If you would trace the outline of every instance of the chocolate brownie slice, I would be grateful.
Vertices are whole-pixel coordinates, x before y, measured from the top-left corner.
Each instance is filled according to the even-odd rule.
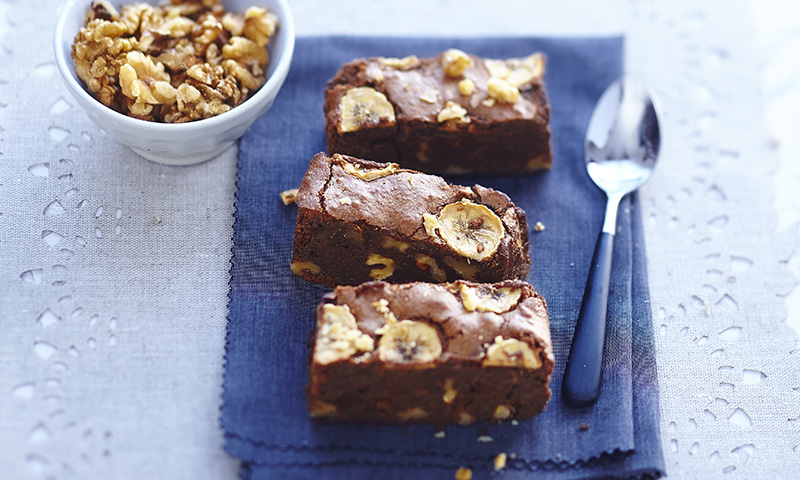
[[[368,282],[356,287],[344,286],[325,296],[317,309],[317,327],[311,363],[308,396],[310,414],[317,419],[352,422],[395,423],[467,424],[478,421],[498,421],[531,417],[543,411],[551,395],[549,382],[554,364],[546,303],[527,283],[515,279],[493,284],[480,284],[464,281],[447,284],[414,283],[397,285],[380,282]]]
[[[324,107],[329,154],[340,153],[381,162],[390,162],[429,173],[523,174],[550,168],[552,161],[550,141],[550,107],[543,78],[546,60],[541,52],[526,57],[503,60],[484,59],[452,49],[430,59],[419,59],[415,57],[357,59],[345,65],[326,86]]]
[[[313,158],[294,200],[299,207],[294,239],[291,270],[306,279],[330,286],[344,284],[353,285],[372,280],[385,280],[395,283],[416,281],[445,282],[462,278],[482,282],[494,282],[506,279],[525,279],[530,267],[529,245],[526,215],[503,193],[477,185],[470,188],[449,184],[439,177],[401,168],[396,164],[383,164],[340,155],[328,157],[321,152]]]

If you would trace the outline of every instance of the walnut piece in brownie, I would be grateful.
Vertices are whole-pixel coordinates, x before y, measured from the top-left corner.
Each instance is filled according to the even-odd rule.
[[[326,85],[324,107],[329,154],[340,153],[381,162],[391,162],[429,173],[477,173],[494,175],[527,173],[550,168],[552,163],[550,123],[550,107],[543,78],[546,60],[543,53],[535,53],[527,57],[502,60],[483,59],[452,49],[428,60],[415,57],[358,59],[346,64]]]
[[[325,296],[317,309],[317,327],[311,363],[308,396],[310,413],[316,419],[351,422],[391,423],[469,424],[478,421],[500,421],[532,417],[543,411],[551,395],[549,382],[554,364],[546,303],[529,284],[514,279],[492,284],[479,284],[461,280],[447,284],[414,283],[398,285],[377,281],[355,286],[341,286]]]
[[[294,240],[291,270],[306,279],[328,286],[353,285],[372,280],[386,280],[393,283],[424,281],[439,283],[461,279],[484,282],[526,278],[530,267],[529,242],[526,215],[503,193],[476,184],[472,188],[448,184],[440,177],[400,168],[395,164],[383,164],[340,155],[329,157],[321,152],[313,158],[294,200],[299,208]]]

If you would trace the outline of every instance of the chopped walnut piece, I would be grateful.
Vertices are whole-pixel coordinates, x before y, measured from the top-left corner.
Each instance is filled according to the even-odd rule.
[[[437,114],[437,121],[440,123],[454,119],[459,121],[459,123],[469,123],[470,119],[467,115],[467,110],[460,105],[452,101],[448,101],[443,109]]]
[[[264,8],[252,7],[243,14],[225,12],[219,0],[172,0],[163,7],[140,3],[124,6],[118,11],[106,0],[94,0],[87,15],[86,24],[80,29],[73,42],[71,55],[76,73],[91,94],[102,103],[126,115],[157,122],[184,122],[206,118],[225,112],[243,102],[265,83],[265,68],[269,61],[269,53],[265,47],[279,26],[277,15]]]
[[[143,3],[136,3],[127,7],[123,7],[121,12],[120,21],[126,28],[128,35],[134,35],[138,32],[140,35],[147,31],[152,29],[164,21],[164,12],[159,8]]]
[[[459,419],[458,424],[461,425],[468,425],[475,422],[475,417],[465,412],[461,412],[459,415]]]
[[[507,454],[505,453],[499,453],[495,458],[493,464],[494,462],[494,470],[497,471],[503,470],[506,466],[507,462]]]
[[[244,14],[243,34],[247,38],[253,41],[261,47],[266,46],[271,38],[275,33],[278,23],[278,19],[276,15],[262,7],[250,7]]]
[[[279,194],[283,204],[287,206],[295,202],[298,191],[297,187],[296,189],[291,189],[283,191]]]
[[[204,11],[209,10],[216,13],[221,7],[220,6],[221,0],[170,0],[170,4],[164,7],[168,12],[171,15],[196,16]]]
[[[338,410],[336,406],[332,404],[318,400],[315,400],[312,405],[309,406],[310,413],[312,417],[326,417],[335,416]]]
[[[467,78],[460,81],[457,86],[459,91],[461,95],[465,96],[469,96],[474,92],[475,88],[475,84],[473,80]]]
[[[241,64],[233,60],[229,59],[222,62],[222,66],[227,76],[228,75],[234,77],[238,80],[243,87],[255,91],[263,85],[264,81],[264,77],[255,75]]]
[[[255,62],[262,67],[266,66],[269,60],[269,54],[267,50],[260,46],[255,42],[244,37],[232,37],[229,44],[223,46],[222,50],[224,58],[237,60],[245,64],[249,64]]]
[[[159,34],[159,35],[177,38],[183,37],[189,34],[193,29],[195,25],[195,22],[188,18],[184,17],[176,17],[165,21],[152,31]]]
[[[444,387],[443,402],[447,404],[452,404],[456,397],[459,392],[454,388],[453,384],[454,382],[452,378],[448,378],[445,382]]]
[[[493,418],[497,420],[504,420],[509,418],[513,413],[513,407],[506,405],[498,405],[494,411]]]
[[[432,89],[427,91],[420,96],[420,99],[425,102],[431,104],[435,104],[438,100],[438,91]]]
[[[192,32],[192,42],[197,56],[204,56],[209,46],[215,42],[223,30],[222,24],[212,15],[205,15],[198,23]]]
[[[516,103],[519,97],[520,93],[518,88],[507,80],[499,77],[490,77],[488,81],[488,92],[490,97],[498,101],[506,103]]]
[[[220,21],[224,28],[229,31],[231,35],[236,36],[242,36],[244,29],[244,20],[243,15],[229,12],[222,17]]]
[[[543,76],[545,67],[545,59],[543,54],[538,52],[521,59],[510,59],[507,61],[510,71],[507,80],[514,85],[521,89],[525,85],[529,84],[534,80]]]
[[[178,45],[174,48],[167,49],[153,59],[163,64],[169,71],[179,71],[192,65],[190,58],[190,56],[194,58],[194,47],[190,45]]]
[[[322,308],[322,314],[318,324],[317,340],[313,355],[315,362],[325,365],[349,358],[361,352],[371,352],[374,348],[374,339],[359,329],[355,319],[347,305],[338,305],[324,304]]]
[[[379,57],[379,61],[383,64],[390,67],[402,70],[407,70],[417,65],[421,62],[418,57],[414,55],[411,55],[406,57],[400,58],[392,57],[388,58],[384,57]]]
[[[186,104],[195,104],[201,100],[202,100],[202,96],[199,90],[191,85],[186,83],[180,86],[177,90],[178,94],[177,93],[178,108],[182,111],[186,108]]]
[[[416,264],[419,269],[425,271],[429,271],[431,275],[436,282],[442,282],[446,281],[446,272],[440,268],[437,262],[430,256],[419,253],[414,255]]]
[[[302,275],[302,272],[306,271],[314,275],[319,274],[322,269],[317,265],[312,262],[292,262],[290,265],[290,269],[294,274],[298,275]]]
[[[401,421],[415,420],[427,418],[429,414],[423,409],[419,407],[412,407],[412,408],[402,411],[397,414],[398,419],[403,420]]]
[[[119,13],[113,5],[104,0],[95,0],[92,4],[91,9],[87,16],[87,22],[95,19],[110,20],[119,20]]]
[[[123,94],[130,99],[135,100],[135,104],[132,108],[132,113],[140,115],[146,115],[150,113],[150,108],[141,104],[155,105],[162,104],[173,104],[177,100],[176,91],[169,82],[170,77],[164,70],[164,66],[159,63],[154,63],[152,59],[139,52],[128,52],[127,57],[127,62],[120,67],[120,82]]]
[[[349,163],[340,156],[336,159],[342,160],[342,168],[348,173],[368,182],[394,174],[399,169],[399,165],[394,163],[388,163],[382,168],[371,168],[358,164]]]
[[[455,480],[471,480],[472,478],[472,472],[469,468],[461,467],[456,471],[455,476],[454,475]]]
[[[196,64],[186,70],[187,76],[201,83],[208,85],[214,84],[218,76],[219,78],[222,68],[218,71],[216,70],[208,64]]]
[[[491,76],[504,80],[518,88],[524,89],[528,88],[533,81],[540,78],[544,75],[545,65],[545,56],[540,51],[528,56],[528,57],[503,60],[486,60],[485,64]]]
[[[394,260],[375,253],[370,253],[365,263],[367,266],[378,266],[378,268],[374,268],[370,270],[370,277],[376,280],[382,280],[391,276],[394,274],[395,266],[394,268],[395,262]]]
[[[473,61],[471,57],[463,51],[456,49],[449,49],[442,55],[442,63],[446,75],[453,77],[458,77],[462,75],[465,69],[473,65]]]

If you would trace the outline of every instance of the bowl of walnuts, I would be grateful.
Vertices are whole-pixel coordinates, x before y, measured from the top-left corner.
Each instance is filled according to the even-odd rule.
[[[64,5],[57,22],[54,43],[57,66],[71,94],[97,126],[140,155],[155,162],[172,165],[191,165],[213,158],[234,144],[272,105],[288,73],[294,49],[295,38],[293,21],[286,0],[168,0],[131,3],[102,0],[70,0]]]

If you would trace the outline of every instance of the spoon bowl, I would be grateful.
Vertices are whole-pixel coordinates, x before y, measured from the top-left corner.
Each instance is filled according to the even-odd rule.
[[[642,82],[629,77],[624,77],[611,84],[601,96],[592,114],[587,131],[585,145],[586,170],[592,180],[607,196],[605,219],[595,249],[563,381],[562,392],[567,404],[577,407],[593,405],[599,395],[612,258],[618,206],[623,197],[637,189],[649,179],[654,169],[660,148],[660,132],[657,110],[651,97]]]
[[[587,171],[591,179],[609,196],[616,193],[630,193],[648,180],[655,166],[660,147],[660,132],[657,112],[651,97],[642,83],[634,78],[625,77],[616,81],[606,89],[595,107],[587,130],[585,146],[585,158]]]

